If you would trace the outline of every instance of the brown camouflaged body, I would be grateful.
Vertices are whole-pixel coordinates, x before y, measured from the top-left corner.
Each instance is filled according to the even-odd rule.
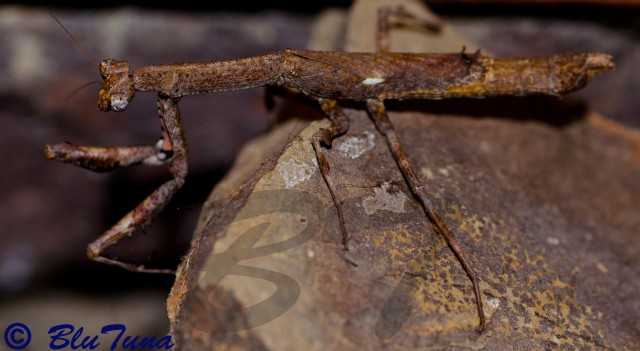
[[[191,94],[248,88],[266,85],[283,85],[293,87],[311,96],[338,99],[364,100],[369,98],[384,99],[438,99],[452,97],[481,97],[495,95],[524,95],[537,93],[559,95],[581,88],[588,83],[595,74],[614,68],[610,56],[597,53],[569,53],[537,58],[496,59],[483,56],[479,53],[469,54],[349,53],[287,50],[242,59],[204,63],[189,63],[145,66],[133,72],[132,78],[136,91],[159,91],[171,97],[179,97]]]

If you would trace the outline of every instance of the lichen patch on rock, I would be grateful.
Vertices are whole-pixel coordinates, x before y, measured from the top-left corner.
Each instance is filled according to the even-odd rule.
[[[363,131],[364,137],[359,137],[353,136],[344,138],[344,141],[338,145],[337,149],[341,155],[353,159],[357,158],[367,151],[372,149],[375,145],[374,141],[375,137],[374,134],[368,131]]]
[[[374,195],[363,199],[362,204],[367,214],[370,215],[380,210],[388,210],[397,213],[405,212],[404,205],[405,201],[407,198],[404,193],[398,191],[393,193],[389,192],[390,183],[386,182],[379,187],[374,189]]]

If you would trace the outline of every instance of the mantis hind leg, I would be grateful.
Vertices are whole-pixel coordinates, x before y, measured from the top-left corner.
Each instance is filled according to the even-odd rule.
[[[47,158],[77,165],[95,171],[109,171],[119,167],[140,164],[154,166],[167,163],[173,178],[163,184],[113,226],[87,247],[87,258],[97,261],[118,266],[125,269],[138,272],[175,274],[174,270],[158,269],[148,269],[141,265],[135,265],[102,256],[102,251],[125,236],[131,236],[136,229],[142,228],[147,224],[167,205],[171,198],[183,185],[188,171],[188,150],[179,113],[178,104],[179,99],[174,99],[160,95],[158,101],[158,108],[161,120],[162,130],[162,137],[155,146],[111,147],[96,147],[78,146],[67,143],[51,145],[47,145],[45,152]]]
[[[388,117],[383,101],[375,99],[369,99],[367,102],[367,108],[378,129],[386,139],[393,156],[403,175],[409,185],[411,190],[419,199],[427,216],[434,228],[446,241],[464,268],[472,283],[476,299],[476,304],[479,316],[480,322],[478,329],[479,333],[484,329],[486,322],[482,305],[482,300],[479,285],[479,281],[474,270],[471,262],[466,256],[451,232],[436,210],[434,206],[431,202],[421,181],[413,169],[403,149],[400,144],[398,137]]]
[[[378,129],[385,138],[396,162],[414,195],[419,199],[429,220],[435,229],[445,240],[461,264],[472,282],[480,322],[477,330],[482,333],[486,324],[478,278],[471,262],[461,249],[457,241],[432,204],[420,179],[415,172],[406,156],[388,116],[382,100],[376,99],[368,99],[367,108]],[[392,25],[400,25],[416,26],[436,31],[442,27],[443,23],[438,17],[426,18],[419,18],[401,7],[383,7],[378,9],[378,27],[377,48],[379,52],[389,52],[389,30]]]
[[[349,127],[349,121],[335,100],[320,98],[318,100],[323,110],[327,115],[331,121],[329,128],[322,128],[312,135],[312,143],[322,175],[330,191],[331,195],[339,216],[340,228],[343,238],[343,244],[346,251],[348,247],[349,238],[346,230],[344,217],[342,207],[342,202],[330,172],[330,166],[327,157],[327,147],[331,147],[333,138],[342,134],[346,133]]]

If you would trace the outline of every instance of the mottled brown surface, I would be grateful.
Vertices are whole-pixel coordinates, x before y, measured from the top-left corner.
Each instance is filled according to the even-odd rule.
[[[564,54],[545,57],[512,59],[496,59],[482,55],[478,52],[474,54],[456,53],[438,54],[384,53],[353,53],[301,51],[291,51],[304,60],[288,58],[284,63],[291,67],[285,72],[285,81],[307,94],[328,98],[361,100],[369,98],[394,99],[437,99],[457,97],[478,97],[498,95],[525,95],[539,93],[558,95],[583,88],[595,75],[614,68],[610,56],[598,53]],[[381,79],[377,84],[364,84],[367,79]]]
[[[123,167],[142,162],[147,158],[156,155],[157,151],[154,146],[128,147],[114,147],[108,148],[79,146],[68,143],[45,145],[45,158],[71,164],[97,172],[107,172],[119,167]]]
[[[559,95],[583,88],[596,74],[615,68],[610,56],[598,53],[574,53],[560,54],[547,57],[494,59],[480,54],[452,53],[447,54],[377,53],[355,53],[289,50],[227,61],[144,66],[132,72],[130,83],[127,79],[122,85],[119,78],[106,77],[101,96],[101,102],[107,90],[119,91],[116,87],[118,83],[128,90],[130,84],[138,91],[157,91],[174,98],[192,94],[251,88],[266,85],[282,85],[296,88],[310,96],[337,99],[363,100],[368,98],[401,99],[423,98],[434,99],[457,97],[478,97],[498,95],[524,95],[537,93]],[[123,90],[123,100],[129,101],[133,96],[133,92],[126,94]]]

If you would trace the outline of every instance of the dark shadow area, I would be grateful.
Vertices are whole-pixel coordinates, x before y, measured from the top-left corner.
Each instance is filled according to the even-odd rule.
[[[8,113],[12,113],[17,115],[26,116],[32,115],[36,113],[37,109],[25,95],[17,93],[6,93],[0,94],[0,111]]]
[[[351,5],[352,1],[346,0],[326,0],[298,1],[283,1],[273,2],[267,1],[249,0],[240,2],[228,1],[216,1],[200,3],[196,2],[190,3],[139,1],[125,1],[117,0],[108,2],[76,3],[70,3],[64,5],[66,9],[106,9],[127,6],[133,6],[148,9],[171,10],[178,12],[226,11],[249,13],[255,13],[267,10],[282,10],[290,13],[307,14],[314,14],[328,7],[340,7],[346,9]],[[24,1],[20,4],[32,6],[50,6],[51,2],[33,1]]]
[[[119,243],[105,250],[106,255],[116,257],[128,263],[143,264],[150,268],[175,269],[189,248],[189,241],[202,205],[213,186],[220,180],[226,169],[220,168],[191,173],[187,178],[184,187],[175,195],[167,207],[145,231],[137,230],[131,238],[122,238]],[[61,263],[29,285],[28,289],[20,291],[20,296],[45,289],[57,289],[99,295],[108,295],[122,292],[125,286],[127,291],[138,290],[148,290],[169,291],[175,279],[174,275],[162,274],[144,274],[127,271],[121,268],[83,259],[82,265],[72,258],[65,263]],[[110,195],[102,223],[100,227],[106,230],[166,180],[170,178],[166,171],[143,175],[136,172],[119,171],[117,176],[111,177],[108,186]],[[180,240],[175,236],[181,233],[189,236]],[[13,295],[6,291],[2,295]]]
[[[437,1],[426,1],[434,12],[444,17],[467,17],[471,18],[502,17],[506,18],[519,17],[589,21],[603,24],[613,28],[622,28],[631,29],[636,35],[640,33],[640,23],[637,19],[640,15],[640,8],[632,6],[625,6],[602,2],[598,4],[573,4],[551,3],[541,4],[512,2],[508,3],[488,1],[473,3],[458,1],[435,0]],[[132,6],[147,9],[169,10],[179,12],[224,11],[244,13],[257,13],[269,10],[280,10],[297,14],[315,14],[329,7],[336,7],[346,9],[351,5],[352,1],[344,0],[283,1],[275,2],[269,2],[254,0],[248,0],[240,2],[227,1],[223,2],[191,3],[160,2],[148,1],[125,1],[117,0],[107,2],[75,3],[66,4],[64,8],[77,10],[98,9],[107,9],[128,6]],[[36,1],[23,1],[20,5],[35,6],[51,6],[50,2]],[[12,3],[3,1],[0,5]]]
[[[570,20],[596,22],[612,28],[623,28],[628,29],[632,28],[636,35],[640,34],[640,23],[638,19],[640,12],[640,7],[605,4],[603,0],[600,4],[523,4],[514,1],[509,4],[501,4],[488,1],[476,4],[466,3],[462,4],[456,1],[436,1],[428,3],[434,12],[444,17],[450,16],[455,17],[482,18],[491,17],[513,18],[518,17],[541,18],[548,20]]]
[[[174,275],[162,274],[143,274],[131,272],[114,267],[95,262],[91,262],[81,265],[70,265],[56,275],[47,277],[49,279],[39,281],[42,285],[39,290],[37,285],[30,287],[35,291],[41,290],[44,287],[51,289],[57,289],[100,296],[105,295],[119,294],[124,291],[141,290],[148,290],[169,291],[175,279]]]
[[[115,245],[105,250],[105,255],[133,264],[144,264],[147,268],[175,269],[189,248],[189,242],[197,221],[202,205],[215,185],[226,172],[228,168],[213,168],[190,172],[186,179],[184,186],[172,197],[171,201],[163,211],[156,217],[152,223],[143,230],[137,230],[131,238],[123,238]],[[102,227],[106,230],[118,221],[166,181],[172,179],[165,167],[159,167],[149,172],[135,172],[119,171],[109,178],[107,203]]]
[[[640,9],[636,6],[626,6],[603,2],[599,4],[575,4],[549,3],[543,4],[511,2],[510,3],[486,1],[473,3],[458,1],[437,0],[435,1],[426,1],[433,11],[443,17],[460,17],[477,18],[496,17],[509,18],[518,17],[541,18],[555,20],[575,20],[595,22],[614,28],[623,28],[631,31],[636,35],[640,34],[640,21],[637,20],[640,15]],[[90,9],[106,9],[129,6],[147,9],[168,10],[179,12],[224,11],[243,13],[257,13],[269,10],[279,10],[297,14],[316,14],[326,8],[333,7],[348,9],[352,2],[347,0],[307,1],[289,1],[269,2],[254,0],[248,0],[240,2],[227,1],[223,2],[193,3],[160,2],[148,1],[125,1],[117,0],[108,2],[74,3],[66,4],[65,9],[85,10]],[[50,6],[50,2],[34,1],[24,1],[20,4],[34,7]],[[9,4],[13,2],[4,2],[0,4]]]
[[[581,119],[587,114],[588,106],[584,101],[567,98],[559,98],[552,96],[536,95],[522,97],[510,96],[491,97],[480,99],[460,98],[437,100],[420,99],[410,100],[384,100],[388,111],[399,112],[421,112],[438,115],[456,115],[480,118],[487,117],[510,119],[522,121],[533,120],[556,126],[563,126]],[[267,100],[270,94],[277,96],[274,100],[273,108],[278,110],[277,116],[295,116],[302,119],[313,120],[326,118],[316,101],[302,94],[296,93],[281,87],[277,87],[267,90]],[[366,110],[364,102],[345,100],[339,100],[342,107]]]
[[[490,97],[483,99],[471,99],[467,98],[436,100],[409,100],[401,101],[393,100],[385,101],[388,111],[416,111],[439,115],[457,115],[481,118],[490,117],[517,120],[533,120],[556,126],[569,124],[584,117],[588,109],[584,101],[576,101],[569,99],[559,99],[555,97],[538,95],[534,96],[518,97],[512,96]]]

